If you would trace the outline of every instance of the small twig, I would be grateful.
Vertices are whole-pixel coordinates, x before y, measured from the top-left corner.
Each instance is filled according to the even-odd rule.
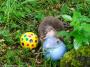
[[[38,54],[42,54],[44,52],[41,52],[37,53],[33,53],[37,55]]]
[[[40,52],[40,51],[42,47],[41,46],[39,50],[38,50],[36,54],[37,54],[36,57],[36,63],[40,64],[42,62],[38,61],[38,59],[39,55],[43,52]]]
[[[5,40],[4,39],[0,39],[0,42],[4,42]]]

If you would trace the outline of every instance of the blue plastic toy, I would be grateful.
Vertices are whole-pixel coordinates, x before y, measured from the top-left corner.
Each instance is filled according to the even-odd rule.
[[[66,47],[64,43],[57,38],[55,37],[50,36],[52,37],[47,37],[44,42],[43,45],[43,52],[46,59],[49,59],[50,57],[50,59],[55,61],[61,59],[65,53],[66,51]]]

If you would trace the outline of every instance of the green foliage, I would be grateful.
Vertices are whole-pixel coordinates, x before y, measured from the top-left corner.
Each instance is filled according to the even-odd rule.
[[[1,29],[1,35],[0,33],[1,37],[6,41],[4,42],[10,45],[14,45],[13,44],[19,43],[19,39],[22,32],[29,31],[35,32],[35,34],[37,30],[35,29],[37,29],[37,25],[36,20],[34,21],[31,20],[33,18],[29,17],[30,20],[27,21],[23,21],[25,20],[27,15],[31,14],[32,10],[33,10],[33,6],[37,4],[36,1],[37,0],[27,0],[23,1],[13,0],[5,0],[7,1],[3,1],[0,7],[0,23],[2,23],[2,28],[4,28],[4,30]],[[42,17],[43,19],[43,14],[42,16],[41,12],[37,12],[37,15],[36,13],[35,18],[39,19],[40,21]],[[30,4],[27,4],[28,3]]]
[[[16,50],[12,51],[12,49],[9,49],[6,53],[6,55],[4,57],[6,61],[7,62],[3,64],[6,66],[15,66],[13,65],[17,66],[22,67],[22,66],[27,67],[27,64],[23,63],[22,58],[18,56],[20,56],[20,52],[19,51],[21,50]]]
[[[73,25],[73,30],[74,31],[70,32],[71,36],[73,36],[75,41],[74,44],[74,46],[76,42],[78,46],[79,45],[84,44],[82,43],[89,44],[90,43],[89,39],[90,37],[90,33],[88,36],[88,32],[89,34],[90,32],[88,29],[87,31],[87,25],[89,30],[90,28],[90,24],[84,23],[86,22],[88,22],[83,19],[88,19],[86,18],[88,17],[84,18],[86,17],[83,18],[83,16],[81,16],[81,14],[77,12],[75,12],[73,16],[73,20],[70,24],[72,27]],[[89,18],[88,20],[90,20]],[[84,22],[82,21],[84,20]],[[81,19],[82,19],[82,20],[81,21]],[[84,25],[86,26],[83,26]],[[77,47],[76,48],[77,50]]]
[[[63,17],[65,21],[72,21],[72,20],[71,16],[67,15],[62,15],[62,17]]]
[[[70,39],[70,37],[73,37],[73,44],[75,49],[78,49],[80,46],[84,44],[86,45],[89,45],[90,44],[90,34],[89,34],[90,33],[90,24],[87,23],[90,23],[90,18],[87,17],[80,14],[80,13],[75,11],[73,13],[72,21],[71,21],[71,16],[65,15],[62,16],[65,19],[65,21],[70,21],[70,26],[72,27],[72,31],[68,32],[63,31],[63,36],[66,36],[66,39],[68,37],[68,39]],[[69,37],[68,36],[69,36]]]
[[[64,14],[70,14],[69,7],[67,4],[63,4],[61,8],[61,12],[59,13]]]
[[[60,67],[67,67],[65,66],[72,67],[86,67],[84,66],[88,67],[90,64],[89,65],[90,59],[90,48],[89,50],[90,46],[83,46],[85,47],[80,47],[77,51],[75,50],[71,50],[65,54],[63,58],[61,59],[60,63]]]
[[[16,21],[20,19],[22,17],[26,17],[24,16],[32,11],[28,8],[27,8],[25,4],[29,2],[32,2],[33,1],[35,4],[34,0],[24,0],[26,1],[21,2],[17,0],[6,0],[6,2],[5,0],[1,6],[1,10],[0,11],[4,13],[2,14],[4,17],[4,21],[7,23],[12,21]]]
[[[12,36],[11,38],[11,34],[9,34],[9,30],[0,30],[0,37],[4,39],[6,43],[11,44],[15,43],[14,42]]]

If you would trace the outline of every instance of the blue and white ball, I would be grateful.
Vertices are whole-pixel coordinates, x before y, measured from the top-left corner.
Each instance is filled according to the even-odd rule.
[[[64,43],[57,38],[55,37],[47,37],[43,44],[43,53],[46,59],[49,59],[50,57],[50,59],[55,61],[61,59],[65,53],[66,51],[66,47]]]

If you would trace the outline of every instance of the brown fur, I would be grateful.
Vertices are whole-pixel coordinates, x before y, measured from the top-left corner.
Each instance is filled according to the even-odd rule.
[[[38,30],[40,38],[43,39],[46,35],[47,32],[51,30],[59,31],[64,29],[64,27],[63,22],[59,20],[59,19],[52,16],[47,16],[49,17],[45,17],[44,19],[40,24]]]

